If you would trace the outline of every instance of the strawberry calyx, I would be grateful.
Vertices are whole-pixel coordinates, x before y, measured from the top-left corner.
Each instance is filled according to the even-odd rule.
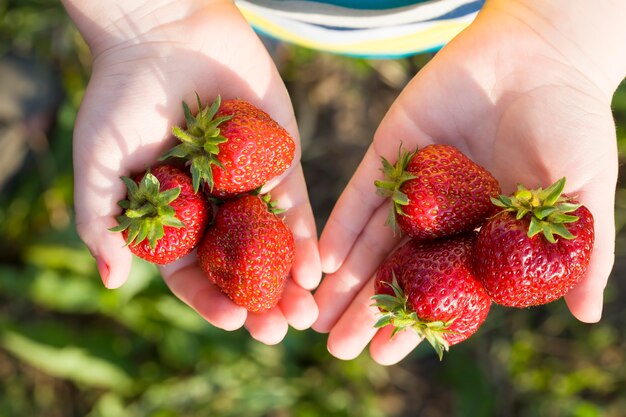
[[[287,210],[277,207],[277,201],[273,200],[272,199],[271,195],[269,193],[259,196],[262,200],[267,206],[269,211],[274,214],[277,215],[284,213]]]
[[[393,291],[394,295],[384,294],[376,294],[370,298],[375,303],[371,305],[377,307],[380,311],[379,319],[374,325],[377,329],[390,325],[394,326],[392,337],[399,332],[409,328],[413,329],[419,336],[425,338],[435,350],[440,360],[442,360],[444,352],[449,351],[449,343],[444,336],[455,332],[448,329],[455,319],[444,322],[445,321],[428,321],[420,319],[415,311],[408,306],[408,299],[404,292],[397,282],[395,275],[393,273],[393,283],[385,282]]]
[[[201,182],[205,182],[212,192],[214,182],[212,170],[213,164],[225,170],[223,165],[217,157],[220,151],[219,145],[229,140],[220,134],[220,124],[232,118],[232,116],[215,117],[221,105],[221,97],[218,95],[214,102],[210,105],[203,107],[200,98],[196,92],[196,98],[198,106],[198,114],[194,117],[185,101],[182,102],[186,123],[186,130],[176,125],[172,129],[172,134],[181,142],[161,156],[160,161],[172,157],[183,158],[189,160],[194,190],[197,193]]]
[[[165,234],[164,226],[179,228],[184,227],[184,223],[176,217],[175,209],[170,204],[180,195],[181,187],[175,187],[164,191],[160,191],[160,181],[148,171],[138,184],[129,177],[121,177],[127,188],[127,199],[119,201],[118,205],[124,209],[124,214],[117,216],[118,226],[108,229],[113,232],[121,232],[128,229],[127,244],[135,246],[147,239],[151,248],[155,249],[157,243]]]
[[[381,157],[383,168],[384,180],[379,180],[375,181],[377,192],[380,196],[391,199],[393,204],[390,214],[387,219],[387,223],[395,233],[398,229],[396,215],[406,215],[403,210],[403,206],[409,205],[409,197],[403,192],[400,189],[404,183],[417,177],[415,175],[407,171],[407,167],[417,152],[417,150],[410,152],[403,149],[402,145],[399,146],[397,163],[391,164],[386,158]]]
[[[257,188],[249,192],[250,195],[258,196],[267,206],[268,211],[273,214],[278,215],[287,211],[284,209],[277,207],[277,201],[272,199],[271,193],[262,194],[263,184]]]
[[[532,237],[540,233],[551,243],[556,243],[556,235],[568,240],[576,238],[567,228],[566,224],[578,221],[578,216],[568,214],[580,208],[581,204],[572,201],[570,197],[562,195],[567,180],[563,177],[545,189],[541,188],[530,190],[520,184],[514,194],[510,196],[501,195],[497,198],[491,198],[492,203],[507,212],[514,212],[517,221],[529,215],[530,223],[527,236]]]

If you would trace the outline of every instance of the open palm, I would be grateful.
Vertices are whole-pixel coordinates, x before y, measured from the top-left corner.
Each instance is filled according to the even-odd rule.
[[[617,154],[614,128],[610,108],[611,93],[606,93],[569,60],[521,22],[482,15],[464,32],[443,49],[406,87],[384,118],[363,160],[333,210],[320,240],[323,270],[328,273],[315,295],[320,309],[320,317],[313,327],[318,331],[329,332],[328,349],[338,357],[347,359],[357,356],[371,340],[370,353],[380,363],[389,364],[400,360],[420,342],[413,332],[402,332],[390,339],[390,328],[373,329],[377,311],[369,300],[374,291],[372,278],[378,265],[400,240],[385,224],[390,204],[375,194],[374,181],[382,178],[380,158],[395,159],[401,142],[407,150],[432,143],[447,143],[457,147],[472,159],[492,172],[500,182],[504,192],[509,194],[519,182],[529,187],[546,186],[563,176],[567,177],[566,192],[577,196],[592,212],[596,221],[596,241],[591,265],[583,281],[565,297],[571,312],[582,321],[596,322],[601,315],[602,293],[612,266],[614,240],[613,203],[617,172]]]
[[[91,31],[86,37],[94,53],[93,72],[76,122],[74,139],[75,199],[78,231],[97,260],[106,287],[114,288],[124,284],[130,271],[132,257],[121,235],[109,232],[120,210],[116,202],[125,197],[125,188],[119,177],[139,173],[155,163],[160,156],[175,143],[170,132],[172,125],[184,123],[181,102],[194,103],[196,91],[205,103],[211,101],[219,94],[224,98],[244,98],[265,110],[291,133],[298,143],[297,129],[289,97],[273,63],[260,41],[229,1],[203,8],[186,9],[182,2],[171,2],[146,13],[138,8],[114,23],[116,31],[104,26],[101,33],[93,33],[97,22],[84,22],[75,10],[69,9],[82,32]],[[159,268],[171,291],[215,326],[226,329],[236,329],[244,325],[256,339],[266,343],[277,343],[285,334],[289,324],[298,328],[309,327],[318,314],[310,289],[316,286],[321,275],[315,227],[299,160],[300,151],[297,145],[296,159],[288,172],[265,187],[286,211],[286,220],[296,239],[296,257],[283,300],[276,309],[263,314],[250,314],[223,295],[203,274],[197,265],[195,252],[176,262]]]

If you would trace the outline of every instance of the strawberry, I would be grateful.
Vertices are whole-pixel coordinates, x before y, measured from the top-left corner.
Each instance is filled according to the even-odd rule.
[[[294,238],[286,224],[268,206],[268,201],[257,195],[245,195],[238,198],[229,200],[219,207],[213,224],[208,230],[198,248],[199,265],[211,281],[215,284],[230,298],[237,304],[252,312],[263,312],[275,307],[281,297],[294,257]]]
[[[487,217],[496,212],[489,199],[500,194],[500,187],[497,181],[487,170],[475,163],[453,146],[440,144],[433,144],[413,152],[399,151],[398,160],[394,166],[382,157],[385,179],[375,183],[380,195],[391,198],[393,202],[392,209],[388,222],[395,231],[398,225],[406,235],[414,238],[423,239],[442,237],[473,230],[481,225]]]
[[[109,230],[122,233],[132,253],[139,257],[156,264],[166,264],[174,261],[191,252],[198,244],[211,217],[212,210],[207,198],[194,192],[191,177],[185,172],[171,165],[162,165],[132,179],[125,177],[121,177],[128,189],[127,199],[117,202],[124,210],[123,214],[117,217],[119,225]]]
[[[431,344],[441,359],[444,353],[449,347],[466,339],[476,332],[488,315],[491,302],[480,282],[472,272],[472,252],[476,237],[475,232],[470,232],[449,237],[430,240],[409,240],[393,252],[389,258],[381,264],[376,274],[375,285],[376,296],[371,297],[382,314],[374,326],[379,327],[390,325],[394,326],[393,334],[410,327]]]
[[[503,210],[490,219],[480,230],[474,254],[476,271],[486,290],[495,303],[513,307],[526,307],[549,303],[563,296],[580,281],[589,264],[594,238],[594,223],[592,214],[574,198],[562,194],[565,184],[565,177],[545,189],[529,190],[520,185],[512,197],[501,196],[493,202]]]
[[[187,104],[183,102],[183,108],[186,121],[186,130],[176,126],[172,129],[172,134],[182,142],[164,154],[161,159],[172,157],[186,158],[190,163],[194,189],[198,190],[201,182],[206,183],[211,194],[220,197],[229,197],[257,189],[271,179],[283,173],[291,164],[294,157],[295,143],[290,134],[266,113],[248,102],[241,99],[226,100],[222,103],[219,96],[211,105],[203,108],[200,99],[197,95],[199,113],[193,117]]]

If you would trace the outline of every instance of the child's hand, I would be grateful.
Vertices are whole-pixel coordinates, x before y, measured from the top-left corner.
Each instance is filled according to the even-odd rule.
[[[172,292],[215,326],[231,330],[245,325],[253,337],[265,343],[277,343],[284,337],[289,324],[297,328],[308,328],[317,318],[317,308],[310,292],[317,284],[321,275],[315,227],[299,160],[300,152],[296,124],[288,95],[273,63],[262,44],[231,2],[187,1],[163,2],[157,6],[153,2],[127,1],[117,4],[65,0],[66,7],[89,44],[93,54],[93,72],[76,123],[74,137],[75,199],[78,232],[97,260],[105,286],[112,288],[120,287],[126,280],[130,270],[132,257],[121,235],[106,230],[116,224],[115,216],[119,214],[118,200],[123,199],[126,191],[120,176],[138,173],[156,162],[159,157],[175,143],[169,131],[174,124],[184,124],[181,102],[194,103],[196,91],[205,103],[220,94],[223,98],[244,98],[265,110],[292,134],[297,143],[296,160],[289,171],[265,187],[286,211],[286,220],[296,239],[296,257],[283,300],[278,307],[262,315],[250,314],[223,295],[204,275],[196,264],[195,253],[159,269]]]
[[[490,2],[473,24],[440,52],[410,83],[396,101],[377,130],[373,142],[330,217],[320,239],[323,270],[328,273],[315,295],[321,314],[313,329],[329,333],[328,348],[336,357],[348,359],[357,356],[371,340],[370,353],[378,363],[391,364],[406,356],[420,340],[410,331],[401,332],[390,340],[390,329],[374,330],[377,310],[369,299],[374,291],[372,278],[378,265],[398,242],[385,222],[389,209],[388,202],[377,196],[373,181],[382,178],[380,156],[394,161],[401,141],[408,150],[435,142],[452,144],[493,173],[508,194],[519,182],[531,187],[546,186],[563,176],[567,177],[567,192],[578,196],[594,215],[596,236],[591,264],[584,280],[565,297],[573,316],[584,322],[596,322],[601,316],[603,291],[613,263],[614,237],[613,205],[617,175],[617,154],[615,132],[610,106],[612,94],[622,76],[601,69],[593,59],[598,50],[586,55],[570,45],[571,39],[554,33],[554,28],[522,6],[525,20],[516,12],[499,9],[499,2]],[[622,65],[613,69],[623,71]]]

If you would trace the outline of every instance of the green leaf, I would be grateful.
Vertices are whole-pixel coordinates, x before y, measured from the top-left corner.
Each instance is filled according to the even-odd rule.
[[[187,127],[189,127],[195,124],[196,120],[192,113],[191,112],[189,106],[183,100],[182,105]],[[199,109],[201,108],[199,105]]]
[[[158,207],[157,216],[160,218],[167,217],[176,216],[176,212],[174,208],[173,207],[169,205],[164,205],[166,206],[160,206]]]
[[[69,345],[58,347],[35,340],[15,330],[6,330],[1,333],[0,340],[0,345],[8,351],[25,362],[49,375],[68,379],[85,385],[116,390],[122,392],[129,390],[132,386],[132,379],[122,369],[110,362],[98,357],[81,347]]]
[[[393,323],[393,316],[390,314],[386,314],[381,316],[380,317],[376,322],[374,325],[375,328],[380,328],[384,327]]]
[[[420,333],[426,339],[433,348],[437,354],[437,357],[438,355],[440,362],[443,358],[444,350],[446,350],[434,333],[429,331],[424,331],[426,332],[417,332]]]
[[[177,138],[184,144],[192,145],[192,146],[197,142],[197,138],[189,133],[188,131],[184,130],[177,126],[172,127],[172,134]],[[172,149],[170,152],[174,151]]]
[[[137,245],[142,242],[147,238],[150,233],[150,228],[151,230],[155,226],[154,222],[149,222],[145,221],[147,222],[141,222],[139,225],[139,231],[136,237],[135,238],[135,245]],[[153,250],[156,245],[156,241],[149,241],[150,245]]]
[[[165,233],[164,229],[163,224],[156,224],[151,227],[148,228],[148,233],[147,238],[151,247],[152,250],[154,250],[159,240],[164,237]]]
[[[94,281],[91,275],[84,275],[80,276],[68,273],[64,271],[46,270],[37,270],[34,280],[30,280],[30,286],[27,292],[24,292],[34,303],[49,310],[63,312],[92,314],[97,312],[99,303],[100,289]],[[67,258],[68,263],[72,258]],[[92,261],[91,269],[94,266]]]
[[[560,223],[556,223],[551,225],[552,233],[556,235],[560,236],[568,240],[574,239],[575,237],[566,227],[565,225]]]
[[[159,203],[162,204],[167,205],[174,201],[179,196],[181,191],[181,188],[182,187],[178,186],[164,191],[159,194]]]
[[[139,234],[140,230],[140,225],[136,222],[131,222],[129,225],[128,229],[127,242],[128,245],[132,244],[135,245],[134,241],[137,235]]]
[[[212,120],[214,117],[217,113],[218,112],[221,105],[221,96],[217,95],[216,99],[213,101],[206,114],[206,119]],[[199,104],[199,108],[202,108],[199,96],[196,94],[197,99]]]
[[[30,265],[34,265],[45,270],[65,270],[74,272],[83,275],[91,275],[94,271],[94,266],[93,257],[82,246],[79,248],[74,248],[66,244],[58,243],[60,244],[49,243],[51,244],[33,244],[23,249],[22,255],[23,261]]]
[[[391,204],[391,209],[388,216],[387,215],[386,224],[389,225],[394,235],[394,236],[401,231],[397,223],[397,215],[401,215],[405,214],[402,211],[400,206],[396,206],[395,204]]]
[[[390,197],[395,189],[396,185],[394,182],[382,180],[377,180],[373,183],[377,189],[377,191],[381,196],[386,197]]]
[[[549,217],[550,222],[557,223],[573,223],[579,220],[578,216],[569,215],[560,213],[556,213]]]
[[[398,333],[406,329],[403,327],[394,327],[394,328],[392,332],[391,337],[392,338]]]
[[[394,271],[392,269],[392,283],[389,284],[391,287],[393,291],[395,296],[398,300],[402,300],[402,304],[406,305],[406,297],[403,290],[400,286],[397,280],[397,278]]]
[[[128,217],[124,216],[119,216],[117,217],[118,225],[110,228],[108,230],[112,232],[121,232],[127,229],[130,225],[130,220]]]
[[[127,188],[127,192],[129,196],[131,195],[135,195],[138,191],[138,185],[135,181],[128,177],[124,176],[123,176],[119,178],[123,181]]]
[[[130,201],[126,199],[125,200],[121,200],[117,202],[118,206],[122,208],[123,209],[129,209],[130,207]]]
[[[382,157],[381,158],[381,162],[383,166],[382,170],[385,175],[393,175],[393,173],[395,169],[394,165],[391,164],[386,158]]]
[[[201,180],[204,179],[201,168],[195,158],[192,162],[190,170],[191,171],[193,188],[195,193],[198,192]],[[209,182],[207,179],[207,181],[212,191],[213,184],[212,177]]]
[[[564,189],[566,181],[565,176],[551,185],[542,192],[540,197],[542,201],[544,206],[551,206],[555,204],[561,195]]]
[[[542,222],[535,217],[533,216],[531,219],[528,232],[527,235],[528,237],[532,237],[536,235],[541,232],[543,228],[542,223]]]
[[[145,202],[144,204],[139,207],[132,209],[127,209],[124,214],[127,217],[131,219],[138,219],[144,217],[151,216],[156,214],[156,209],[153,204],[149,202]]]
[[[184,223],[176,217],[172,215],[168,216],[166,216],[162,217],[162,224],[165,226],[173,227],[177,228],[186,227]]]
[[[162,155],[159,159],[161,161],[165,160],[171,157],[181,158],[185,158],[191,154],[193,148],[189,146],[189,145],[185,143],[180,144],[175,146],[171,149]]]
[[[544,222],[542,225],[542,231],[545,238],[551,243],[556,243],[556,240],[553,233],[552,225],[549,224]]]
[[[396,189],[393,193],[391,198],[396,205],[400,205],[405,206],[409,204],[410,200],[408,196],[404,193]]]
[[[371,300],[375,302],[373,305],[385,311],[392,311],[398,308],[403,306],[402,302],[397,299],[399,298],[386,294],[378,294],[371,297]]]
[[[157,196],[160,191],[160,182],[151,172],[147,172],[142,179],[140,188],[144,188],[148,196]]]
[[[517,213],[516,215],[516,219],[519,220],[520,220],[529,213],[529,210],[525,208],[520,208]]]
[[[507,197],[503,195],[501,195],[497,197],[499,198],[490,197],[491,202],[495,205],[502,208],[507,208],[511,206],[511,200]]]
[[[440,329],[445,329],[447,326],[447,324],[442,321],[432,321],[434,322],[429,322],[425,323],[425,326],[429,328]]]
[[[223,123],[227,121],[232,119],[234,117],[231,115],[226,115],[228,116],[224,116],[218,117],[213,119],[213,124],[216,126],[218,126]],[[216,128],[217,134],[219,134],[219,130],[220,129]]]
[[[556,205],[558,211],[564,213],[568,213],[576,210],[582,206],[582,204],[578,203],[565,202],[561,202]]]
[[[542,206],[534,209],[533,212],[534,216],[541,220],[545,219],[548,216],[558,210],[555,206]]]

